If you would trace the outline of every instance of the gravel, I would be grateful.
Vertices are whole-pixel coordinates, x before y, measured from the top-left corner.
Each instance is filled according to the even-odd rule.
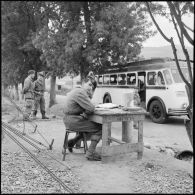
[[[139,169],[133,169],[132,167],[131,172],[137,173],[135,174],[137,178],[134,178],[136,181],[135,193],[164,193],[175,194],[173,193],[182,194],[192,194],[193,192],[193,179],[188,173],[181,171],[171,171],[167,169],[166,168],[156,164],[148,162],[149,163],[145,163],[144,169],[143,166]]]
[[[2,151],[1,170],[1,194],[30,193],[70,193],[68,190],[63,188],[57,181],[52,178],[50,174],[39,165],[27,154],[23,152],[14,152]],[[55,162],[51,163],[52,162],[48,160],[48,156],[43,154],[35,154],[41,162],[42,162],[60,179],[61,179],[66,186],[71,189],[72,193],[80,193],[83,191],[79,187],[80,182],[78,178],[74,175],[69,167],[66,167]],[[44,158],[44,163],[43,161]]]

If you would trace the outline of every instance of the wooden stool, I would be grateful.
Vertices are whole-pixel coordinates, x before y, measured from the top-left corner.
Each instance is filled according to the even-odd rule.
[[[61,160],[65,161],[66,151],[66,150],[68,147],[68,139],[69,133],[77,133],[75,134],[82,133],[80,132],[68,129],[66,129],[65,137],[64,142],[63,149],[64,147],[63,155],[63,159]],[[84,152],[85,154],[88,149],[87,142],[87,140],[86,133],[84,132],[82,132],[83,138],[82,140],[83,142],[83,147],[78,147],[78,144],[77,147],[72,147],[75,148],[84,148]]]

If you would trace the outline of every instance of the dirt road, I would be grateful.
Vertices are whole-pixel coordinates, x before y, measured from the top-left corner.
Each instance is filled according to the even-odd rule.
[[[192,161],[184,161],[176,159],[170,154],[166,154],[165,152],[159,152],[155,148],[157,143],[162,145],[166,143],[167,144],[171,142],[174,147],[175,142],[180,146],[180,141],[188,143],[187,135],[185,135],[181,138],[170,138],[174,131],[169,133],[169,137],[164,137],[163,129],[160,125],[158,129],[154,129],[147,118],[144,126],[144,144],[152,145],[151,150],[144,146],[144,152],[142,160],[137,160],[137,153],[132,153],[126,156],[121,156],[113,157],[108,163],[104,164],[98,161],[88,161],[85,157],[82,149],[74,150],[74,153],[68,153],[63,164],[69,167],[79,182],[80,191],[88,193],[193,193],[193,181],[192,177],[193,169],[193,165]],[[45,143],[38,132],[40,132],[49,142],[54,139],[53,149],[51,153],[58,160],[62,162],[62,156],[61,152],[65,130],[65,128],[61,118],[57,117],[47,121],[39,120],[35,120],[38,125],[38,130],[35,134],[31,134],[32,128],[26,124],[26,131],[29,135],[38,140]],[[5,151],[21,151],[18,147],[7,138],[4,140],[3,149]],[[117,130],[120,128],[115,124],[115,135],[118,136]],[[101,151],[101,141],[98,145],[97,150]],[[44,160],[43,155],[41,159],[49,164],[48,158]],[[58,163],[50,163],[54,167],[58,166]],[[50,118],[55,114],[50,111]],[[133,133],[134,135],[138,132],[134,129]],[[37,117],[41,119],[40,112]],[[182,131],[182,124],[179,131]],[[185,147],[190,147],[187,143]],[[55,109],[60,112],[59,108]],[[31,149],[32,151],[32,147],[28,146]]]

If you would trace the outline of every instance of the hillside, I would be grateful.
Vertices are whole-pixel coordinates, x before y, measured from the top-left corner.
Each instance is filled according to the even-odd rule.
[[[141,52],[140,57],[143,57],[147,59],[149,58],[158,57],[169,57],[174,58],[174,57],[171,46],[165,46],[161,47],[144,47]],[[181,59],[185,59],[184,56],[181,46],[180,48],[179,45],[176,45],[178,58]],[[193,60],[193,47],[186,47],[187,51],[188,49],[189,55],[191,60]]]

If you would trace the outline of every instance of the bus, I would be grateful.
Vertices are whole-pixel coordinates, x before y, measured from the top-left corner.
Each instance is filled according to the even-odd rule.
[[[155,59],[151,59],[127,63],[126,65],[121,66],[117,65],[113,65],[101,72],[96,75],[97,83],[97,87],[94,93],[92,101],[96,104],[101,103],[111,103],[119,105],[124,106],[123,97],[122,99],[123,94],[128,92],[133,93],[137,91],[140,97],[141,105],[148,112],[150,117],[153,122],[158,123],[165,123],[169,116],[178,116],[187,115],[186,107],[188,106],[189,102],[185,86],[185,84],[182,79],[177,68],[175,61],[167,58],[157,58]],[[186,62],[180,61],[179,63],[183,73],[189,82],[188,71]]]

